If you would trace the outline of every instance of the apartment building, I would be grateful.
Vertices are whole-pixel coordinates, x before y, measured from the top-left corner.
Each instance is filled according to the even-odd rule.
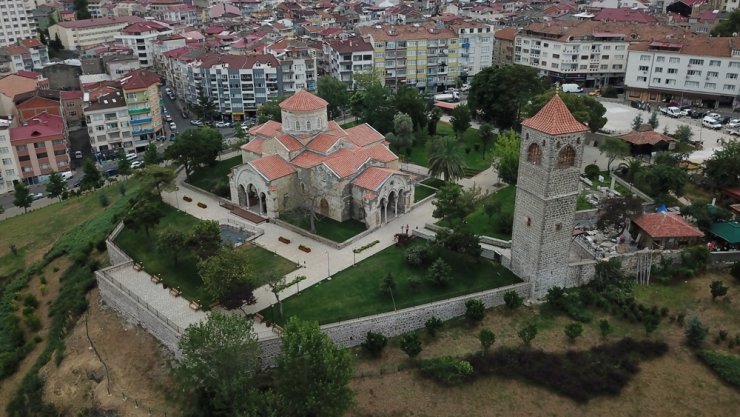
[[[5,118],[0,118],[0,195],[5,194],[14,190],[14,186],[20,179],[20,168],[15,157],[11,140],[10,131],[12,120]]]
[[[569,83],[576,83],[584,87],[591,87],[609,85],[623,85],[627,63],[628,48],[631,43],[654,39],[675,38],[694,35],[681,28],[651,24],[619,23],[572,20],[556,21],[530,24],[518,33],[515,38],[514,63],[535,68],[552,82]]]
[[[116,43],[129,48],[138,56],[141,67],[149,67],[154,65],[155,59],[154,54],[155,48],[153,44],[157,37],[174,33],[171,28],[163,23],[154,21],[145,21],[131,24],[122,29],[120,34],[115,36]]]
[[[291,77],[291,73],[285,71],[278,60],[272,55],[252,55],[246,56],[208,53],[201,56],[187,66],[188,72],[188,80],[186,84],[186,101],[192,105],[197,103],[199,89],[202,89],[204,94],[214,99],[218,112],[235,120],[241,120],[246,115],[256,115],[257,109],[259,105],[283,94],[283,77]]]
[[[166,22],[176,23],[184,25],[196,25],[199,21],[198,14],[193,6],[188,4],[176,4],[158,10],[155,14],[156,17]]]
[[[494,35],[494,44],[493,65],[497,67],[514,64],[514,43],[519,28],[511,27],[510,28],[506,28],[496,31]]]
[[[740,107],[740,37],[692,38],[637,43],[630,46],[625,81],[626,97],[634,100],[657,101],[670,101],[690,105],[701,105],[711,108],[722,106]]]
[[[36,184],[45,180],[53,172],[61,172],[70,170],[70,162],[67,145],[67,135],[63,120],[61,116],[42,113],[27,121],[23,125],[10,128],[10,135],[11,143],[19,170],[19,176],[21,180],[29,184]]]
[[[265,48],[265,53],[273,55],[278,60],[282,70],[281,78],[282,80],[282,91],[289,94],[302,90],[315,91],[317,87],[318,57],[322,50],[322,44],[316,41],[310,41],[291,39],[283,39],[270,45]]]
[[[361,38],[356,37],[345,40],[336,40],[327,42],[324,47],[326,63],[325,67],[325,71],[333,77],[347,84],[350,88],[354,86],[353,81],[353,74],[372,72],[373,68],[374,60],[374,52],[373,45]]]
[[[4,47],[0,47],[0,73],[16,73],[19,71],[28,71],[39,70],[49,63],[48,48],[37,39],[24,39],[12,45]]]
[[[121,85],[130,117],[131,132],[133,137],[133,144],[137,151],[145,149],[149,141],[155,138],[163,133],[163,122],[162,117],[159,75],[150,71],[139,69],[132,72],[120,80]]]
[[[383,75],[383,82],[392,88],[397,89],[405,85],[416,87],[420,89],[440,90],[456,84],[457,77],[460,75],[459,54],[460,39],[454,31],[437,24],[427,24],[395,25],[380,25],[360,27],[360,33],[374,47],[374,68]]]
[[[189,80],[190,74],[190,66],[198,63],[200,58],[208,53],[205,48],[198,48],[185,46],[162,53],[161,66],[159,67],[160,73],[164,74],[166,85],[172,89],[177,97],[183,98],[187,96],[190,89]]]
[[[475,21],[467,21],[459,20],[449,24],[449,28],[457,33],[460,40],[459,66],[461,75],[474,76],[484,68],[488,67],[493,65],[494,31],[491,25]]]
[[[35,29],[32,24],[32,11],[35,7],[32,2],[30,6],[28,0],[2,0],[0,3],[0,46],[4,46],[12,44],[24,39],[31,38],[36,36]]]
[[[93,151],[100,156],[109,157],[115,156],[119,151],[131,152],[135,150],[130,122],[131,120],[128,109],[122,90],[117,90],[101,96],[94,101],[87,103],[83,110]]]
[[[58,36],[64,48],[70,50],[79,49],[114,41],[116,36],[120,34],[124,28],[135,23],[145,22],[145,19],[137,16],[124,16],[126,17],[101,18],[97,19],[79,20],[58,23],[49,27],[49,31],[50,39],[54,39]]]

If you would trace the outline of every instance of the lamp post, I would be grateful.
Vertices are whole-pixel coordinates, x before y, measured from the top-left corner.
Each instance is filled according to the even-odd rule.
[[[179,203],[178,192],[179,188],[177,185],[175,188],[176,204],[178,211],[179,209]]]
[[[327,278],[330,278],[331,274],[330,273],[330,262],[329,253],[330,252],[326,251],[327,259]]]

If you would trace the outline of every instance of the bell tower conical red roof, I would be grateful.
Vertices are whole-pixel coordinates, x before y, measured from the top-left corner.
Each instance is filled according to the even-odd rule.
[[[550,135],[559,135],[584,132],[590,130],[587,126],[577,120],[568,109],[559,94],[555,94],[551,100],[536,114],[522,122],[522,126],[530,128],[544,133]]]

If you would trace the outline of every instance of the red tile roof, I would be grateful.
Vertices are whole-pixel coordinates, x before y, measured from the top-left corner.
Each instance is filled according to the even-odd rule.
[[[309,151],[305,151],[300,154],[290,162],[294,165],[306,169],[311,168],[323,162],[326,158],[325,156]]]
[[[124,90],[134,90],[147,88],[155,84],[160,84],[160,76],[154,72],[141,69],[137,69],[132,71],[120,80],[121,85]]]
[[[324,162],[339,178],[344,178],[357,172],[361,166],[371,159],[387,163],[399,158],[383,144],[378,144],[363,148],[345,148],[338,151],[329,156]]]
[[[657,19],[653,16],[639,9],[635,10],[627,8],[603,8],[592,20],[598,21],[621,22],[648,23],[652,23],[657,22]]]
[[[300,90],[292,96],[286,99],[279,104],[280,108],[289,111],[309,111],[322,109],[328,107],[328,102],[321,98],[305,90]]]
[[[352,181],[352,184],[359,187],[367,190],[376,191],[394,174],[407,175],[399,171],[378,167],[369,167]]]
[[[251,166],[269,181],[275,180],[291,174],[296,173],[295,169],[278,155],[272,155],[251,161],[247,164]]]
[[[262,146],[265,140],[265,139],[260,137],[256,137],[252,139],[246,144],[241,146],[241,149],[250,152],[260,155],[262,154]]]
[[[321,132],[315,137],[307,144],[307,148],[312,151],[323,153],[325,153],[342,138],[333,132]]]
[[[352,143],[360,147],[364,147],[377,142],[381,142],[385,140],[385,137],[369,125],[366,123],[361,125],[355,126],[346,130],[347,137]]]
[[[280,122],[270,120],[262,124],[255,126],[249,129],[249,133],[253,135],[259,135],[265,137],[275,137],[281,133],[282,126]]]
[[[28,120],[26,125],[16,127],[10,129],[11,142],[20,141],[31,139],[37,140],[47,137],[63,137],[64,133],[64,122],[62,117],[45,113],[41,113]]]
[[[590,130],[586,126],[574,118],[563,101],[557,93],[536,115],[523,121],[521,125],[551,135],[559,135],[582,132]]]
[[[79,90],[74,90],[72,91],[60,91],[59,96],[60,94],[60,99],[64,100],[68,100],[79,99],[83,98],[83,92]]]
[[[703,237],[704,233],[697,228],[688,223],[685,219],[678,214],[674,213],[660,212],[662,213],[648,213],[637,216],[631,221],[646,233],[653,238],[690,237]]]
[[[275,136],[275,139],[283,145],[289,152],[297,151],[303,148],[303,145],[297,139],[292,136],[284,133],[279,135]]]
[[[673,141],[673,138],[667,136],[655,131],[633,131],[620,136],[624,140],[632,144],[637,145],[655,145],[662,141],[667,142]]]

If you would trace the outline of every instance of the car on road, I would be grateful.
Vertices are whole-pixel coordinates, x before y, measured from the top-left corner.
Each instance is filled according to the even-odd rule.
[[[702,126],[706,127],[706,128],[718,130],[721,129],[722,125],[715,119],[708,116],[707,116],[703,119],[702,124]]]
[[[173,120],[172,115],[171,117],[168,113],[166,116],[165,114],[165,120],[168,122],[172,122]]]
[[[168,87],[165,87],[165,91],[168,95],[171,94],[172,94],[172,90]]]
[[[132,161],[136,159],[139,156],[134,152],[130,152],[132,153],[127,153],[125,156],[128,161]]]
[[[225,128],[229,127],[229,122],[221,121],[219,121],[215,123],[215,127],[220,128]]]
[[[75,151],[75,158],[77,159],[81,159],[83,156],[82,152],[80,151]]]
[[[708,117],[713,119],[717,121],[718,121],[723,117],[719,114],[714,112],[709,112],[711,113],[707,113],[705,117]]]
[[[195,119],[191,119],[193,120],[190,120],[190,124],[196,126],[200,127],[203,126],[203,122],[199,120]]]
[[[169,126],[172,131],[176,131],[177,130],[177,126],[174,122],[170,122],[170,125]]]
[[[182,118],[185,119],[189,119],[189,114],[187,112],[183,111],[181,113]]]
[[[144,166],[144,162],[142,161],[133,161],[135,162],[131,163],[131,168],[134,169],[140,168]]]
[[[707,112],[702,110],[696,109],[692,109],[689,114],[691,118],[696,119],[700,119],[706,116]]]
[[[468,84],[463,84],[460,89],[460,91],[465,92],[469,91],[470,89],[470,85]]]
[[[727,123],[727,127],[732,128],[739,128],[740,126],[740,118],[734,118],[736,119],[732,119]]]
[[[38,200],[44,197],[43,193],[34,193],[30,194],[30,196],[34,201],[37,200]]]
[[[156,140],[159,142],[163,142],[167,140],[166,136],[162,135],[161,135],[156,138]]]

